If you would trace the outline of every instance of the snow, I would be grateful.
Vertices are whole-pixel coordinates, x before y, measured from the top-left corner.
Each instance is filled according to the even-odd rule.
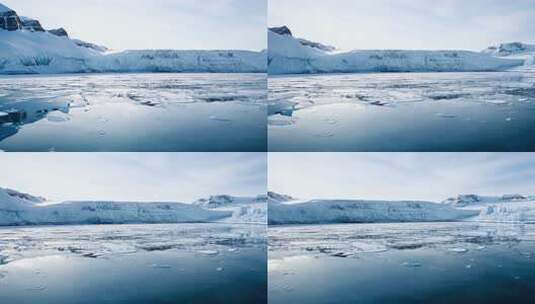
[[[504,43],[497,45],[488,47],[488,48],[482,51],[482,53],[505,57],[513,55],[531,54],[535,53],[535,45],[527,44],[519,42],[513,42],[509,43]]]
[[[70,201],[54,204],[42,204],[44,199],[7,189],[0,188],[0,226],[19,225],[34,225],[53,224],[57,225],[68,224],[110,224],[139,223],[171,223],[194,222],[207,222],[214,221],[231,216],[231,212],[225,211],[207,210],[190,204],[159,202],[150,203],[130,202],[95,201]]]
[[[110,258],[118,256],[147,252],[188,252],[194,254],[208,253],[205,257],[216,258],[227,255],[239,255],[242,248],[265,247],[265,227],[254,225],[224,224],[216,223],[184,223],[179,225],[169,224],[146,225],[142,224],[122,225],[38,226],[16,227],[0,227],[0,264],[8,264],[24,259],[49,256],[77,256],[85,258]],[[147,266],[166,265],[168,261],[160,263],[150,260]]]
[[[13,31],[0,31],[0,74],[44,74],[67,73],[106,72],[258,72],[266,72],[266,52],[230,50],[135,50],[113,53],[103,53],[107,48],[66,37],[59,37],[47,32]]]
[[[271,191],[268,191],[267,196],[269,204],[270,203],[280,203],[285,202],[294,201],[297,199],[293,197],[292,196]]]
[[[0,13],[13,11],[13,10],[0,3]]]
[[[281,225],[282,224],[315,224],[338,223],[372,223],[403,222],[421,222],[454,221],[461,220],[478,214],[478,211],[456,209],[448,205],[422,201],[383,201],[361,200],[309,200],[311,201],[286,203],[269,203],[269,224]]]
[[[462,195],[455,199],[448,199],[446,202],[459,208],[459,210],[467,210],[479,212],[480,214],[467,220],[478,221],[501,222],[528,223],[535,223],[535,197],[526,196],[515,194],[508,194],[499,197],[470,195]]]
[[[264,195],[260,195],[256,197],[239,197],[227,195],[217,195],[195,201],[193,205],[201,207],[209,210],[213,210],[231,212],[232,216],[220,220],[220,222],[231,223],[242,223],[267,224],[267,197]]]
[[[525,64],[523,59],[508,59],[495,57],[490,54],[459,50],[420,51],[416,50],[357,50],[348,52],[332,53],[302,44],[299,40],[289,35],[280,35],[272,31],[268,31],[268,42],[269,46],[268,59],[268,74],[300,74],[333,73],[380,72],[423,72],[498,71]]]
[[[13,190],[0,188],[0,226],[19,225],[34,225],[51,224],[55,225],[72,224],[115,224],[138,223],[174,223],[197,222],[220,222],[236,224],[267,224],[267,198],[264,194],[256,197],[238,197],[226,195],[220,195],[212,196],[206,199],[201,199],[189,204],[170,202],[146,202],[86,201],[69,201],[57,203],[48,202],[45,198],[30,195]]]

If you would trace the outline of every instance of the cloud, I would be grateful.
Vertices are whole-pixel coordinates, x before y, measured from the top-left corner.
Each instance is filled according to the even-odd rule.
[[[72,37],[105,45],[116,50],[131,49],[243,49],[258,50],[266,48],[266,37],[265,33],[267,0],[207,0],[203,1],[183,0],[157,0],[153,1],[137,0],[87,0],[81,1],[59,0],[4,0],[2,3],[15,10],[21,15],[36,18],[47,28],[65,27]]]
[[[268,189],[279,192],[286,193],[302,198],[351,198],[400,200],[401,199],[415,199],[441,201],[449,197],[464,193],[473,193],[491,195],[501,195],[507,193],[535,194],[535,155],[527,153],[271,153],[269,157]]]
[[[266,192],[266,156],[262,153],[12,153],[1,153],[0,158],[0,166],[5,174],[0,175],[0,187],[7,187],[37,195],[41,195],[53,200],[87,200],[98,199],[103,200],[158,201],[176,201],[189,202],[202,197],[215,194],[227,194],[252,196]]]
[[[268,24],[273,25],[288,24],[298,36],[335,45],[345,50],[356,49],[467,49],[479,51],[493,44],[512,41],[520,41],[535,43],[535,38],[532,30],[535,26],[535,0],[502,1],[494,0],[476,0],[472,1],[454,0],[429,1],[423,0],[335,0],[331,1],[313,0],[270,0]]]

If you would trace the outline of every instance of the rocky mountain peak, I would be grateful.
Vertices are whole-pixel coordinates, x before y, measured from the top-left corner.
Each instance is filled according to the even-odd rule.
[[[44,28],[42,26],[38,20],[22,16],[18,17],[20,18],[22,24],[22,28],[30,31],[39,32],[45,32]]]
[[[69,37],[69,36],[67,32],[64,28],[60,28],[56,29],[48,30],[48,32],[54,35],[61,37]]]
[[[280,35],[286,35],[293,36],[291,30],[286,26],[281,26],[279,27],[273,27],[269,28],[269,30]]]
[[[15,31],[23,28],[22,23],[19,17],[15,11],[7,7],[2,4],[0,4],[0,29],[11,31]]]

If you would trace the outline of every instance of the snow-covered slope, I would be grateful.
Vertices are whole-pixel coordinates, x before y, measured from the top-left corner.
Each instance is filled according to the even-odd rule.
[[[224,72],[228,73],[241,72],[246,72],[257,73],[266,71],[266,52],[260,52],[233,50],[135,50],[111,54],[106,54],[94,59],[89,65],[94,71],[103,72]]]
[[[14,31],[8,31],[0,30],[0,74],[38,74],[61,73],[110,72],[266,72],[265,52],[239,51],[232,50],[216,51],[143,50],[114,53],[103,53],[104,48],[75,39],[57,36],[48,32]]]
[[[460,195],[455,198],[450,198],[444,202],[461,210],[477,211],[480,214],[468,220],[481,221],[504,222],[535,222],[535,197],[513,194],[505,195],[497,197],[487,196],[482,196],[472,194],[468,195]]]
[[[399,50],[359,50],[342,53],[334,53],[325,51],[320,48],[305,45],[298,39],[287,33],[280,34],[269,29],[268,34],[269,51],[268,56],[268,73],[270,74],[334,73],[371,72],[435,72],[470,71],[497,71],[525,64],[523,59],[498,58],[490,54],[458,50],[425,51]]]
[[[266,195],[261,195],[254,197],[238,197],[227,195],[218,195],[207,198],[199,199],[192,204],[209,210],[226,211],[231,212],[232,216],[220,220],[221,222],[234,223],[251,223],[266,224],[267,220],[267,199]]]
[[[505,57],[513,55],[531,54],[535,53],[535,45],[532,45],[519,42],[512,42],[508,43],[504,43],[497,45],[491,46],[481,52],[488,54]]]
[[[267,51],[259,52],[235,50],[132,50],[114,53],[109,52],[106,47],[76,39],[71,39],[63,28],[49,31],[45,31],[38,20],[25,17],[20,18],[14,11],[0,4],[0,74],[44,74],[67,73],[106,72],[224,72],[257,73],[266,72],[267,67],[266,62]],[[10,17],[1,17],[3,9],[5,14]]]
[[[128,202],[94,201],[72,201],[49,205],[37,204],[45,200],[44,199],[11,190],[0,188],[0,226],[17,225],[69,224],[94,224],[155,223],[209,222],[232,216],[232,212],[220,210],[207,210],[190,204],[159,202],[150,203]]]
[[[535,70],[535,45],[518,42],[512,42],[510,43],[504,43],[494,46],[492,46],[481,52],[487,54],[499,57],[511,59],[515,59],[524,60],[524,65],[518,69],[522,70]]]
[[[430,202],[418,201],[376,201],[354,200],[312,200],[307,202],[286,204],[284,203],[270,203],[268,219],[269,224],[311,224],[334,223],[355,223],[412,222],[454,221],[464,219],[478,214],[478,211],[456,209],[446,204],[439,204]]]
[[[289,195],[277,193],[278,192],[268,191],[267,196],[268,202],[271,203],[281,203],[286,202],[293,201],[297,200],[295,198]]]

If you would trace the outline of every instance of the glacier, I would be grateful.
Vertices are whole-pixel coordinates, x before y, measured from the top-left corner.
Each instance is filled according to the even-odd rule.
[[[227,50],[129,50],[118,52],[111,51],[106,47],[76,39],[71,39],[68,34],[63,28],[48,31],[44,30],[38,20],[26,17],[19,17],[16,12],[2,5],[0,8],[10,14],[9,18],[15,19],[13,27],[3,27],[4,18],[0,18],[3,23],[0,23],[0,74],[48,74],[71,73],[165,72],[232,73],[265,73],[267,69],[266,61],[267,51]]]
[[[377,223],[400,222],[432,222],[457,221],[478,215],[480,211],[474,210],[461,210],[448,205],[424,201],[393,201],[359,200],[341,200],[315,199],[317,200],[299,201],[294,201],[282,203],[269,203],[268,212],[268,224],[273,225],[296,224],[317,224],[340,223]]]
[[[303,43],[303,39],[294,38],[290,31],[280,31],[276,28],[268,30],[268,73],[272,75],[287,74],[349,73],[372,72],[468,72],[499,71],[526,64],[525,58],[503,58],[488,52],[478,52],[459,50],[439,50],[435,51],[419,50],[356,50],[348,52],[333,51],[333,48],[326,48],[323,44],[309,42]]]
[[[535,223],[535,196],[529,196],[518,194],[507,194],[500,196],[485,196],[474,194],[463,194],[445,200],[441,202],[419,201],[352,200],[328,199],[299,200],[287,195],[270,192],[268,203],[269,207],[268,221],[270,225],[309,224],[354,223],[388,223],[411,222],[438,222],[461,221],[484,222],[521,223]]]
[[[259,52],[240,50],[129,50],[121,52],[102,52],[96,47],[91,48],[82,46],[80,40],[57,36],[48,32],[33,32],[24,30],[12,31],[0,30],[0,74],[48,74],[73,73],[137,72],[196,72],[241,73],[262,73],[266,71],[266,51]]]
[[[266,223],[267,205],[265,197],[261,196],[250,198],[231,197],[226,195],[214,196],[203,205],[204,200],[200,200],[191,204],[171,202],[128,202],[106,201],[68,201],[57,203],[52,203],[43,198],[8,189],[0,188],[0,226],[45,225],[92,224],[131,224],[154,223],[190,223],[213,222],[238,223]],[[212,206],[210,201],[229,197],[234,202],[221,206]]]
[[[501,196],[482,196],[474,194],[460,195],[457,197],[447,199],[444,203],[455,207],[460,210],[477,211],[478,215],[468,220],[475,221],[497,222],[512,223],[535,223],[535,196],[526,196],[518,194],[509,194]]]
[[[193,205],[201,207],[208,210],[231,212],[232,215],[221,220],[218,222],[233,223],[237,224],[242,223],[263,224],[267,223],[268,208],[267,201],[268,199],[266,195],[259,195],[255,197],[241,197],[226,195],[215,195],[208,198],[202,198],[192,203]]]

